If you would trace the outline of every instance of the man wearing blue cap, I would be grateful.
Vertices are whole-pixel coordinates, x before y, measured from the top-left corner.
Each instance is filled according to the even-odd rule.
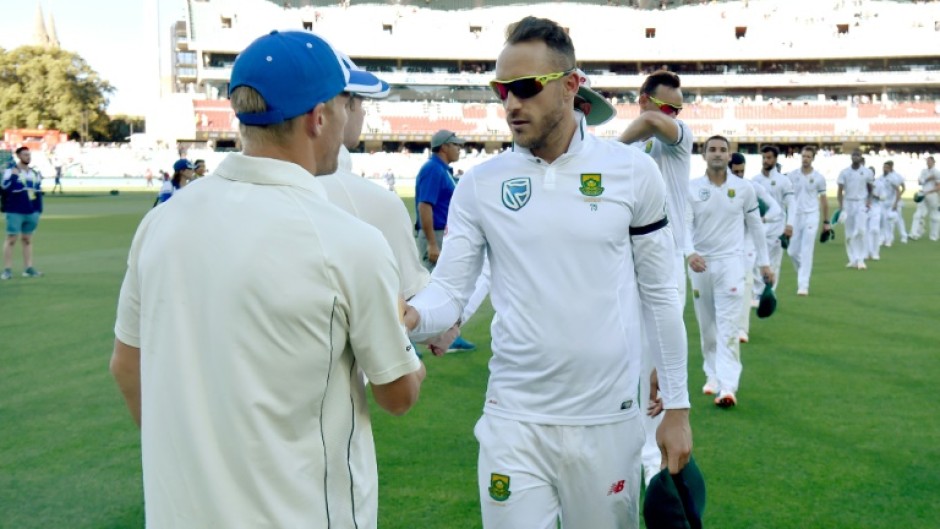
[[[402,327],[397,276],[391,250],[379,232],[332,205],[314,176],[334,173],[346,119],[348,71],[325,40],[305,31],[274,32],[255,41],[236,59],[230,85],[232,106],[239,120],[244,152],[228,154],[213,174],[190,184],[188,190],[146,216],[134,237],[119,301],[111,370],[142,433],[142,459],[147,527],[376,527],[378,474],[362,375],[368,376],[376,403],[393,414],[404,414],[416,401],[424,371]],[[199,256],[200,267],[192,267],[194,254]]]

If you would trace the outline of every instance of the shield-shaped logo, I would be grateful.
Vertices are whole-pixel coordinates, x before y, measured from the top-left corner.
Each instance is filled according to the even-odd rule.
[[[589,173],[587,174],[581,174],[581,183],[582,185],[579,189],[582,194],[586,196],[593,197],[599,196],[603,193],[604,189],[601,184],[602,182],[602,175],[599,173]]]
[[[510,476],[495,473],[491,473],[491,485],[488,490],[490,495],[494,500],[502,502],[507,500],[511,496],[510,485]]]
[[[729,198],[733,198],[737,195],[736,194],[734,189],[729,189],[727,193],[727,194]]]
[[[509,210],[517,211],[527,204],[531,196],[531,179],[526,177],[524,178],[515,178],[502,182],[502,202]]]
[[[709,199],[710,195],[710,190],[706,188],[700,188],[698,193],[700,202],[701,201],[705,201]]]

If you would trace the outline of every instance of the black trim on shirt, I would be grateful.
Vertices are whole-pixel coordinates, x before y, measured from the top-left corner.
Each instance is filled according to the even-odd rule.
[[[675,142],[668,144],[671,146],[677,146],[681,144],[684,138],[685,132],[684,128],[678,120],[674,120],[679,129],[679,134],[677,139]]]
[[[350,485],[349,489],[352,514],[353,525],[355,529],[359,528],[356,516],[357,513],[354,483],[354,475],[351,466],[351,447],[356,426],[356,411],[355,402],[352,393],[350,393],[350,403],[351,419],[349,436],[347,444],[347,467]],[[349,376],[351,386],[355,387],[358,371],[355,358],[351,364]]]
[[[324,465],[324,476],[323,480],[324,486],[324,497],[326,512],[327,529],[332,527],[329,504],[329,493],[330,489],[328,481],[328,474],[329,470],[327,448],[325,439],[324,426],[323,422],[325,403],[328,392],[329,385],[334,353],[333,346],[333,326],[336,314],[337,298],[334,297],[330,320],[330,355],[325,386],[319,414],[319,422],[321,437],[321,444],[323,449]]]
[[[636,227],[631,226],[629,229],[630,236],[634,236],[645,235],[666,227],[668,224],[668,220],[666,216],[661,219],[653,223],[644,226]]]

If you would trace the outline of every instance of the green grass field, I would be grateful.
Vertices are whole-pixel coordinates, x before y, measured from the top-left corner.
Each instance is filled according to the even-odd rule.
[[[810,298],[796,298],[793,266],[784,262],[777,315],[752,322],[751,343],[743,347],[744,370],[737,409],[720,411],[698,391],[704,381],[695,320],[690,302],[686,311],[690,345],[690,383],[695,455],[708,483],[707,528],[885,528],[940,527],[940,391],[940,327],[936,273],[940,244],[921,241],[882,250],[882,259],[863,271],[847,270],[841,230],[837,242],[818,246]],[[47,276],[32,280],[19,277],[21,262],[17,251],[14,280],[0,283],[0,528],[142,528],[143,512],[138,433],[107,370],[117,295],[132,234],[153,201],[151,194],[123,195],[50,197],[36,240],[36,264]],[[471,431],[480,414],[487,375],[490,308],[486,305],[464,331],[467,338],[481,346],[476,352],[426,358],[428,374],[418,406],[400,419],[372,409],[381,481],[380,528],[464,529],[481,527],[475,482],[476,444]]]

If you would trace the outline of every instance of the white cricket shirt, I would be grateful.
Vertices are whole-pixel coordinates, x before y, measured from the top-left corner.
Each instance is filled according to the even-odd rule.
[[[690,181],[690,199],[692,214],[689,220],[689,231],[691,235],[695,252],[706,259],[738,256],[742,255],[742,242],[747,235],[756,250],[756,265],[763,266],[769,265],[769,260],[763,224],[760,218],[758,205],[753,183],[730,175],[720,187],[710,182],[706,175]]]
[[[147,527],[366,527],[375,528],[378,479],[362,371],[375,383],[389,383],[421,367],[398,318],[398,277],[391,251],[380,232],[329,203],[321,185],[302,167],[283,161],[229,154],[212,175],[195,181],[146,216],[135,234],[120,295],[115,333],[122,342],[141,349],[142,455]]]
[[[888,204],[889,206],[893,206],[894,202],[897,198],[897,194],[901,185],[904,185],[905,181],[903,176],[893,170],[892,172],[884,176],[886,183],[885,187],[887,194],[884,199]]]
[[[873,183],[873,176],[867,167],[861,166],[856,170],[850,166],[840,172],[837,181],[838,184],[843,186],[843,200],[866,200],[868,197],[868,191],[867,184]]]
[[[675,237],[677,246],[684,255],[689,255],[691,248],[691,242],[686,231],[686,219],[688,207],[688,197],[687,193],[691,170],[691,155],[694,142],[694,136],[689,126],[681,120],[675,119],[678,130],[678,140],[674,143],[665,143],[654,136],[644,141],[636,142],[632,144],[653,158],[656,162],[666,183],[667,195],[667,210],[670,226]]]
[[[498,316],[491,326],[493,354],[484,412],[504,418],[542,424],[571,425],[603,424],[624,420],[639,412],[637,396],[644,326],[662,347],[652,352],[667,408],[687,408],[686,338],[675,277],[675,239],[665,223],[665,186],[655,162],[637,149],[585,133],[581,124],[564,155],[549,164],[521,148],[500,155],[471,169],[460,181],[452,201],[442,253],[429,286],[411,301],[422,317],[417,334],[436,335],[449,327],[457,318],[474,288],[485,252],[491,264],[491,302]]]
[[[407,300],[428,284],[429,274],[419,259],[413,231],[413,224],[404,204],[397,194],[379,186],[351,172],[351,166],[343,162],[349,159],[349,152],[342,146],[340,154],[340,162],[338,171],[330,175],[319,177],[317,181],[323,185],[330,202],[381,231],[391,249],[398,267],[401,285],[401,294]]]
[[[921,187],[921,191],[925,193],[932,190],[937,187],[938,183],[940,180],[940,171],[935,166],[934,168],[922,170],[918,180]],[[933,175],[933,180],[927,180]]]
[[[750,180],[760,185],[772,195],[774,199],[781,208],[784,214],[782,219],[786,225],[792,225],[792,221],[789,216],[794,212],[794,192],[792,183],[788,177],[780,173],[775,168],[770,170],[769,175],[765,175],[761,171]]]
[[[819,196],[826,194],[826,181],[824,176],[814,169],[808,174],[804,174],[802,168],[789,172],[788,176],[793,185],[794,195],[794,205],[798,213],[818,213],[820,208],[819,203]]]

